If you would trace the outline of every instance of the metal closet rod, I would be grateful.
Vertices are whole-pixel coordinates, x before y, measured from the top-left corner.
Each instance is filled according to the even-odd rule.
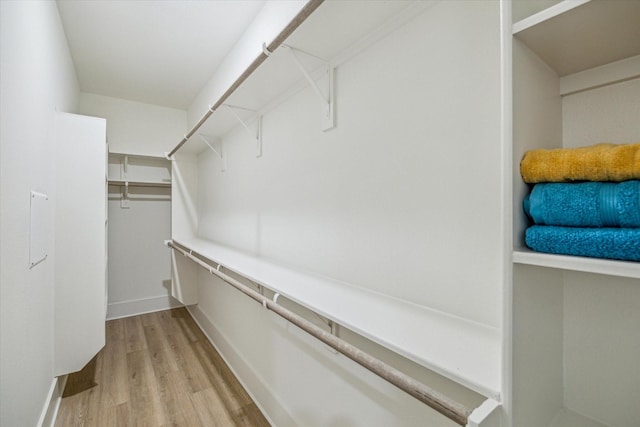
[[[202,117],[169,154],[168,157],[173,156],[199,129],[208,119],[231,95],[269,56],[263,51],[232,84],[216,103],[209,107]],[[291,21],[266,48],[268,52],[273,52],[325,1],[323,0],[309,0],[296,16]]]
[[[274,301],[227,275],[219,271],[222,265],[215,268],[175,244],[169,240],[166,245],[179,252],[235,288],[258,302],[262,305],[349,358],[427,405],[458,424],[465,427],[472,410],[390,366],[385,363],[319,327],[300,316],[279,305]]]

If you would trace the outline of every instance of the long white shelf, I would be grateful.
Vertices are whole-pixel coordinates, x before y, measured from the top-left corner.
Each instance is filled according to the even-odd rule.
[[[431,5],[433,2],[418,0],[374,1],[353,0],[349,1],[325,1],[285,40],[285,44],[318,57],[336,66],[350,56],[366,47],[370,41],[383,36]],[[277,49],[237,87],[229,97],[224,100],[224,104],[243,108],[233,110],[249,127],[256,126],[254,120],[257,114],[266,112],[308,84],[287,50],[281,47]],[[197,135],[198,133],[214,140],[240,125],[237,119],[228,109],[221,107],[215,111],[189,140],[180,149],[179,153],[196,154],[208,148]],[[323,62],[301,53],[300,59],[313,78],[321,82],[322,90],[327,90],[323,85],[320,70],[323,66]],[[318,100],[318,131],[321,132],[321,106]],[[352,16],[358,16],[358,20],[352,20]]]
[[[148,187],[167,188],[171,188],[171,181],[145,181],[123,180],[109,180],[107,184],[114,186],[123,186],[128,185],[132,187]]]
[[[640,54],[640,2],[634,1],[583,0],[566,0],[549,8],[513,24],[513,34],[522,41],[553,69],[560,76],[565,76],[624,59]]]
[[[195,238],[174,238],[174,242],[195,253],[283,296],[411,360],[485,396],[499,400],[501,384],[501,335],[498,329],[414,304],[409,302],[329,279],[295,270],[206,240]]]
[[[567,270],[593,273],[614,276],[633,278],[640,278],[640,263],[633,262],[574,256],[550,254],[537,252],[524,248],[513,251],[512,261],[517,264],[525,264]]]

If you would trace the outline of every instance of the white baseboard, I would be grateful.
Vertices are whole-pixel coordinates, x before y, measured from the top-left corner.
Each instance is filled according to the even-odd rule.
[[[174,308],[181,307],[184,305],[168,295],[120,302],[109,303],[107,309],[107,320],[111,320],[121,318]]]
[[[67,379],[67,375],[55,378],[54,378],[39,420],[37,426],[38,427],[54,427]]]
[[[277,399],[276,395],[266,382],[256,373],[228,339],[213,323],[203,311],[196,304],[186,307],[196,323],[203,332],[231,370],[272,426],[293,426],[297,425],[282,403]]]

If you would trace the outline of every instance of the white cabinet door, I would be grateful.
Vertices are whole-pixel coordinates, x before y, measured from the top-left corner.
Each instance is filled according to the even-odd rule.
[[[105,208],[106,120],[98,118],[61,113],[56,115],[56,129],[53,141],[56,145],[55,171],[56,189],[54,200],[55,210],[54,230],[55,238],[55,374],[60,375],[81,370],[105,344],[105,256],[106,238],[105,231]]]

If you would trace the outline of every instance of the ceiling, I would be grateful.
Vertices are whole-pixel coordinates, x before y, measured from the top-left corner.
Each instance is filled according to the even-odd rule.
[[[82,91],[91,93],[181,109],[186,109],[214,73],[218,66],[260,10],[266,0],[95,0],[91,1],[57,0],[58,6],[79,82]]]

